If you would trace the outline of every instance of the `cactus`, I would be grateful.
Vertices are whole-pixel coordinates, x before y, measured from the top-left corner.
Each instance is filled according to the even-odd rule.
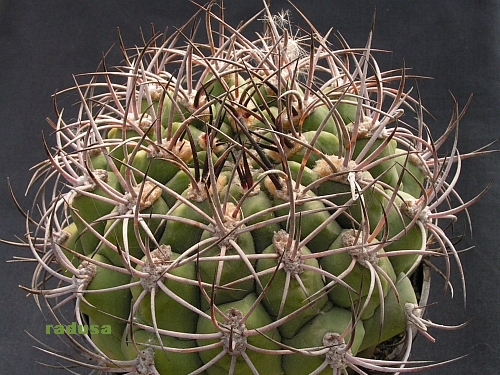
[[[288,11],[273,16],[265,2],[263,11],[236,27],[227,24],[212,2],[172,35],[154,34],[144,47],[123,51],[124,65],[110,71],[106,65],[86,83],[77,82],[73,90],[79,97],[80,111],[68,122],[61,109],[52,125],[57,149],[38,168],[31,184],[40,183],[37,198],[39,217],[29,216],[27,243],[38,263],[29,292],[46,301],[54,317],[61,321],[59,306],[70,305],[76,323],[110,327],[111,333],[95,332],[81,334],[81,342],[70,336],[83,355],[64,359],[102,372],[136,374],[284,374],[364,374],[372,371],[405,373],[437,366],[408,360],[415,331],[433,340],[426,327],[443,327],[422,318],[422,305],[410,280],[436,257],[446,258],[445,281],[454,262],[464,280],[457,250],[438,220],[451,221],[482,195],[464,203],[454,189],[463,157],[452,140],[446,157],[439,154],[447,139],[457,133],[461,114],[456,103],[448,129],[440,138],[433,140],[423,118],[424,109],[406,87],[409,76],[406,70],[382,72],[371,49],[371,32],[366,47],[336,49],[303,17],[311,32],[301,35],[291,27]],[[392,361],[371,358],[376,347],[393,338],[404,341],[400,359]],[[244,29],[252,22],[264,22],[264,32],[255,39],[247,39]],[[198,17],[206,19],[206,44],[197,43]],[[404,112],[410,112],[416,123],[404,122]]]

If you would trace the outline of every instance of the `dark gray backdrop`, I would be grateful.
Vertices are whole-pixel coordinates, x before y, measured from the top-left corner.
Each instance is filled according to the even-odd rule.
[[[187,0],[146,0],[56,1],[0,0],[0,125],[3,133],[0,137],[0,238],[11,239],[23,233],[23,220],[9,199],[7,176],[21,198],[30,175],[27,169],[44,158],[41,133],[49,134],[50,130],[44,119],[53,116],[51,94],[58,90],[72,85],[72,74],[92,71],[98,65],[101,56],[117,39],[116,28],[120,28],[126,44],[130,46],[140,42],[140,27],[148,31],[152,22],[161,31],[167,26],[180,26],[197,8]],[[415,73],[435,78],[418,82],[424,103],[437,120],[429,122],[435,134],[439,134],[447,123],[452,111],[451,92],[462,105],[474,94],[473,102],[461,125],[460,148],[463,152],[470,151],[499,137],[500,104],[500,2],[493,0],[414,1],[334,0],[298,0],[294,3],[314,22],[320,31],[338,30],[352,46],[359,47],[365,44],[372,17],[376,7],[374,47],[395,51],[381,59],[383,70],[401,67],[403,60]],[[470,199],[492,180],[493,185],[486,197],[470,210],[475,231],[459,246],[463,248],[474,245],[475,249],[461,255],[468,284],[468,306],[464,313],[459,287],[454,301],[447,298],[431,310],[430,317],[437,323],[458,324],[471,317],[469,326],[459,331],[447,332],[431,331],[438,341],[432,345],[419,337],[414,358],[441,360],[469,354],[465,359],[426,373],[448,375],[497,374],[500,366],[499,327],[500,308],[498,287],[500,262],[498,243],[499,226],[497,216],[500,212],[498,166],[499,156],[495,154],[483,158],[465,161],[458,189],[465,199]],[[0,304],[0,374],[45,374],[62,373],[38,365],[34,361],[54,361],[31,347],[35,344],[23,330],[28,331],[45,340],[55,338],[44,336],[45,323],[31,299],[26,299],[18,284],[29,285],[32,265],[5,263],[16,254],[16,249],[0,244],[0,285],[2,289]],[[227,0],[227,19],[234,23],[255,14],[263,4],[258,0]],[[271,0],[274,11],[291,7],[283,0]],[[440,300],[442,288],[435,286],[433,300]],[[296,14],[292,20],[304,25]],[[25,207],[30,203],[21,199]]]

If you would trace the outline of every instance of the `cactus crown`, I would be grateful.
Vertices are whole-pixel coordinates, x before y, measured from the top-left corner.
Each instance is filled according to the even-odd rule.
[[[463,274],[456,249],[437,220],[452,220],[477,199],[464,203],[454,189],[464,156],[457,151],[455,138],[445,157],[438,152],[456,131],[462,114],[456,105],[448,128],[440,138],[433,139],[423,117],[424,109],[406,87],[410,77],[405,69],[385,72],[377,65],[370,37],[365,48],[350,48],[343,39],[338,50],[301,14],[308,30],[293,30],[288,12],[272,15],[266,3],[262,12],[236,27],[227,24],[215,1],[200,10],[185,26],[168,36],[155,32],[142,48],[123,49],[124,65],[111,69],[106,64],[85,83],[76,82],[74,89],[80,104],[77,116],[68,122],[61,109],[52,123],[57,147],[36,170],[31,186],[39,185],[36,203],[40,217],[27,217],[27,245],[38,262],[30,292],[46,301],[56,321],[63,321],[58,307],[72,303],[78,324],[110,325],[112,334],[83,334],[80,339],[68,336],[81,351],[82,358],[66,357],[68,361],[104,372],[138,374],[347,374],[348,369],[360,374],[375,371],[404,373],[433,366],[408,361],[414,333],[419,331],[432,340],[426,328],[438,326],[424,319],[410,279],[436,256],[447,258],[444,276],[448,279],[451,257]],[[380,361],[370,357],[377,346],[396,336],[404,342],[399,361]],[[244,35],[248,24],[263,19],[264,31],[252,40]],[[203,28],[198,19],[205,19],[205,44],[196,41]],[[416,123],[406,123],[404,112],[410,112]]]

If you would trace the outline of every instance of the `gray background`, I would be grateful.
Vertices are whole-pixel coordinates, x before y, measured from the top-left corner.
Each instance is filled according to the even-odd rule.
[[[0,139],[0,238],[11,239],[24,232],[24,222],[10,199],[7,184],[8,176],[25,209],[30,203],[22,196],[30,175],[28,168],[45,158],[41,137],[42,131],[48,137],[51,131],[44,118],[53,116],[51,93],[73,85],[72,74],[90,72],[96,68],[104,51],[117,41],[118,26],[127,46],[141,43],[140,27],[148,34],[152,22],[158,30],[181,25],[197,8],[187,0],[148,0],[54,1],[0,0],[0,125],[3,133]],[[470,94],[474,94],[473,102],[461,125],[460,146],[462,153],[473,150],[499,137],[500,101],[500,2],[492,0],[406,1],[337,0],[333,1],[297,0],[296,4],[324,34],[329,28],[340,32],[353,47],[364,47],[373,14],[376,8],[374,47],[394,51],[380,58],[383,71],[401,67],[404,61],[417,74],[434,78],[418,82],[423,102],[437,120],[427,120],[435,135],[439,135],[449,120],[452,109],[451,91],[460,104],[464,105]],[[499,325],[500,308],[498,287],[500,262],[498,241],[499,228],[497,215],[500,211],[498,166],[499,154],[465,161],[458,189],[466,201],[478,193],[491,181],[493,186],[485,197],[470,210],[474,231],[458,247],[465,248],[474,245],[474,249],[462,254],[468,288],[467,311],[463,309],[459,282],[454,300],[442,296],[442,286],[433,286],[433,301],[440,302],[430,310],[430,318],[437,323],[458,324],[471,317],[471,323],[463,330],[450,332],[431,331],[438,341],[433,345],[418,337],[414,359],[444,360],[467,354],[467,358],[423,374],[462,375],[475,373],[496,375],[500,366]],[[0,244],[0,339],[0,374],[65,374],[39,365],[34,361],[56,362],[31,347],[36,343],[23,331],[27,330],[43,340],[56,340],[44,335],[45,323],[36,306],[16,285],[29,285],[33,265],[5,263],[15,255],[26,256],[27,252]],[[228,20],[234,24],[261,9],[261,1],[226,0]],[[275,11],[291,7],[282,0],[271,0]],[[456,230],[460,234],[466,217],[461,216]],[[292,19],[305,26],[296,14]]]

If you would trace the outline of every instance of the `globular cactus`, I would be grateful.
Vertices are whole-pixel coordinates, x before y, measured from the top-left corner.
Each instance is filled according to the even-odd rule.
[[[142,47],[123,51],[124,65],[111,69],[106,64],[85,83],[77,81],[73,91],[79,98],[79,110],[72,118],[59,109],[53,122],[56,149],[38,166],[32,184],[40,183],[36,203],[38,216],[28,217],[28,244],[38,263],[31,288],[25,289],[46,301],[56,321],[107,329],[67,336],[81,350],[82,357],[65,357],[68,361],[100,372],[138,374],[266,375],[400,373],[436,366],[409,361],[415,331],[433,340],[426,327],[441,327],[423,318],[418,286],[410,280],[421,278],[423,264],[430,265],[434,256],[446,259],[443,275],[448,279],[452,263],[462,272],[456,249],[437,220],[451,220],[475,201],[463,202],[454,190],[463,157],[456,148],[456,140],[445,141],[455,133],[462,114],[456,107],[445,135],[433,140],[423,118],[424,109],[407,88],[407,70],[383,72],[378,65],[369,41],[364,48],[336,48],[304,17],[306,31],[299,33],[290,25],[287,11],[273,17],[266,3],[262,12],[236,27],[227,24],[213,1],[181,28],[167,37],[157,33]],[[373,352],[389,339],[402,342],[398,360],[374,359]],[[265,30],[253,40],[245,36],[245,28],[252,22],[262,22]],[[205,44],[197,42],[202,27],[197,18],[205,19]],[[63,305],[72,306],[73,315],[62,317]]]

